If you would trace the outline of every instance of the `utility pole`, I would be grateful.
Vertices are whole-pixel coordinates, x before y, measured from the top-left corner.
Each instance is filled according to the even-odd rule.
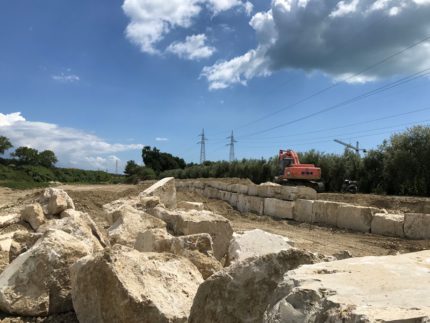
[[[356,146],[354,146],[350,144],[348,144],[340,140],[336,139],[334,139],[335,142],[340,144],[346,147],[347,148],[351,149],[356,152],[356,154],[360,156],[360,151],[363,151],[361,152],[365,153],[368,151],[365,149],[360,148],[358,140],[356,143]]]
[[[229,161],[232,162],[235,160],[235,156],[234,147],[235,143],[237,143],[238,142],[234,139],[234,135],[232,130],[231,135],[225,139],[229,139],[231,141],[225,146],[230,146]]]
[[[200,164],[202,164],[206,161],[205,144],[207,140],[204,133],[204,129],[202,129],[202,133],[199,135],[200,139],[200,141],[196,144],[200,144],[201,145],[200,154]]]

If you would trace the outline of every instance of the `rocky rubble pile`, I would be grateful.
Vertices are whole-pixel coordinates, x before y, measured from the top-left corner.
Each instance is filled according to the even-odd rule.
[[[100,229],[88,214],[75,210],[73,202],[64,190],[48,188],[33,204],[23,206],[21,211],[0,216],[0,225],[16,225],[19,229],[0,238],[0,247],[9,252],[10,263],[0,275],[0,310],[8,315],[43,317],[75,312],[79,322],[199,322],[352,322],[427,322],[430,318],[430,299],[426,296],[430,285],[430,255],[428,251],[400,256],[351,258],[340,261],[294,248],[294,243],[287,238],[260,230],[253,230],[234,233],[229,220],[205,209],[203,204],[176,200],[175,179],[166,177],[135,197],[121,199],[104,205],[106,219],[110,226],[107,230]],[[349,258],[347,253],[338,258]]]

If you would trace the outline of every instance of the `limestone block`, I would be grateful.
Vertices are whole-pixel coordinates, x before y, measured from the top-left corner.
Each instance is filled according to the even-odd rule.
[[[285,219],[293,219],[293,216],[294,202],[281,200],[273,198],[268,198],[264,199],[264,214],[270,216]]]
[[[339,228],[343,228],[361,232],[370,232],[371,224],[373,215],[381,210],[374,208],[366,207],[351,205],[343,205],[338,208],[337,225]]]
[[[404,232],[406,237],[412,239],[430,239],[430,214],[409,213],[405,214]]]
[[[176,191],[175,178],[171,177],[167,177],[157,182],[139,194],[139,197],[148,196],[157,196],[160,198],[160,202],[168,208],[172,209],[176,208]]]
[[[291,248],[293,244],[287,237],[281,236],[258,229],[247,231],[234,233],[229,248],[228,259],[229,263],[239,262],[251,257],[261,256],[272,253],[277,253],[283,250],[287,250]]]
[[[313,210],[314,200],[310,200],[298,199],[295,201],[294,208],[294,220],[298,222],[313,223]]]
[[[41,224],[42,225],[45,221],[45,216],[42,207],[39,203],[33,203],[35,204],[27,205],[21,212],[21,218],[23,221],[28,222],[33,229],[33,230],[37,230]]]
[[[396,214],[376,213],[373,217],[371,225],[371,232],[375,234],[396,237],[403,237],[405,236],[403,228],[404,224],[404,218],[405,218],[404,214]]]
[[[124,323],[187,322],[193,300],[199,286],[203,281],[201,274],[187,258],[169,253],[158,253],[142,252],[118,245],[112,249],[108,249],[95,256],[82,258],[71,267],[73,307],[80,323],[96,323],[111,322]]]

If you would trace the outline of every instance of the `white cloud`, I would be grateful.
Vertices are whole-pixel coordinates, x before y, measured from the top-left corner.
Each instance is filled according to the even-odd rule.
[[[52,79],[58,82],[67,83],[71,83],[78,82],[80,81],[80,77],[78,75],[72,74],[66,74],[62,73],[60,74],[51,76]]]
[[[126,35],[129,40],[140,47],[141,51],[150,54],[156,54],[161,52],[157,48],[157,44],[173,29],[179,27],[188,28],[193,24],[193,19],[197,17],[205,6],[215,14],[218,14],[223,11],[228,10],[234,7],[243,6],[248,13],[252,10],[251,5],[240,0],[171,0],[167,1],[153,0],[125,0],[122,7],[125,14],[131,19],[126,29]]]
[[[162,137],[156,137],[155,140],[159,142],[165,142],[169,140],[168,138]]]
[[[114,154],[126,151],[142,149],[143,145],[139,144],[130,144],[110,143],[102,139],[97,136],[78,129],[62,127],[55,124],[42,122],[28,121],[18,112],[15,113],[7,114],[0,113],[0,131],[1,135],[8,137],[15,147],[26,146],[41,150],[50,150],[54,151],[58,158],[61,165],[66,166],[72,165],[85,168],[99,168],[104,159],[106,163],[113,165],[112,161],[116,160]]]
[[[216,48],[206,45],[207,36],[203,34],[199,34],[186,37],[185,42],[175,42],[170,45],[167,49],[167,51],[173,53],[182,58],[193,60],[198,60],[203,58],[207,58],[213,55]]]
[[[203,69],[202,74],[208,79],[210,89],[221,89],[237,84],[246,84],[252,77],[265,76],[282,69],[298,69],[309,73],[317,70],[338,80],[352,76],[381,60],[427,37],[430,30],[430,0],[347,0],[343,1],[333,0],[322,1],[318,0],[273,0],[269,11],[256,13],[249,23],[254,28],[258,42],[257,47],[240,56],[227,61],[218,62]],[[369,70],[357,77],[348,78],[348,82],[366,82],[400,74],[413,73],[423,69],[430,64],[430,40],[388,61],[374,69]]]

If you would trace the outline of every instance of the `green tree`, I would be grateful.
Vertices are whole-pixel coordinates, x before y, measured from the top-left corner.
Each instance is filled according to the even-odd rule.
[[[7,137],[1,136],[0,137],[0,154],[4,154],[5,151],[13,147],[11,143]]]
[[[46,150],[38,154],[38,164],[45,167],[50,168],[52,168],[58,161],[58,160],[54,152],[50,150]]]
[[[37,165],[39,161],[38,157],[39,155],[38,151],[35,149],[28,147],[20,147],[16,149],[14,153],[12,153],[12,156],[17,158],[20,163],[28,165]]]
[[[124,172],[127,176],[131,176],[137,174],[139,170],[140,166],[136,164],[136,162],[132,160],[129,160],[126,165]]]
[[[185,161],[181,158],[172,155],[168,153],[164,153],[155,147],[151,148],[150,146],[145,146],[142,151],[142,158],[145,166],[149,167],[154,170],[158,174],[164,171],[168,170],[179,169],[185,169],[186,165]]]

